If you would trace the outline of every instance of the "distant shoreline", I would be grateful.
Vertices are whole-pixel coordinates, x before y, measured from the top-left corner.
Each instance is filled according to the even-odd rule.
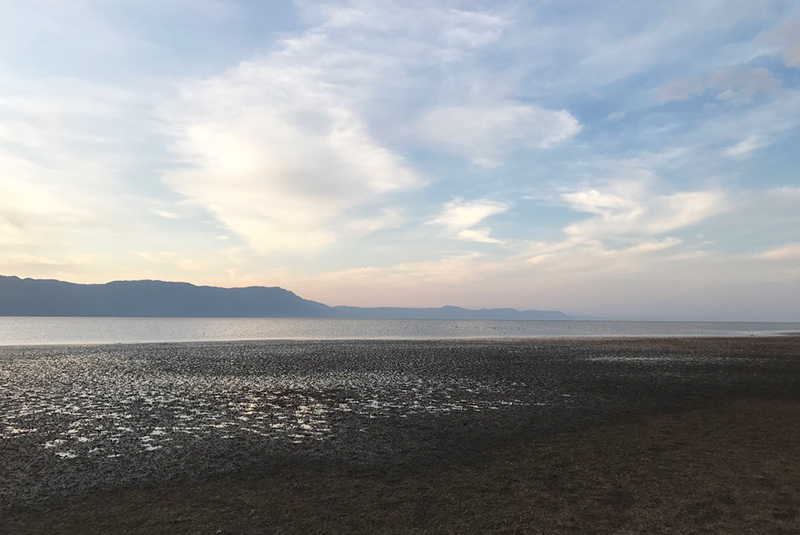
[[[184,282],[170,282],[155,280],[115,281],[103,284],[78,284],[55,280],[20,278],[16,276],[0,276],[0,316],[112,317],[213,318],[227,317],[244,318],[328,318],[351,319],[536,320],[570,319],[560,311],[530,310],[519,310],[511,308],[494,308],[470,309],[449,305],[431,308],[330,306],[303,298],[284,288],[258,286],[229,288],[195,285]]]

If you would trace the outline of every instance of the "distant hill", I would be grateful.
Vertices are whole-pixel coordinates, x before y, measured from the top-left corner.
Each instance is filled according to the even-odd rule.
[[[278,287],[223,288],[206,286],[196,286],[188,283],[147,280],[133,281],[117,281],[104,284],[77,284],[54,280],[21,279],[15,276],[0,276],[0,316],[74,316],[97,317],[283,317],[405,319],[470,319],[501,320],[534,319],[569,319],[563,313],[555,311],[521,311],[513,309],[492,309],[472,310],[450,306],[435,308],[365,308],[341,306],[334,307],[301,298],[292,292]]]
[[[118,281],[105,284],[76,284],[53,280],[39,280],[0,276],[0,315],[35,316],[67,316],[172,317],[329,317],[333,315],[331,308],[323,304],[301,298],[292,292],[276,287],[220,288],[181,283],[146,280],[136,281]]]
[[[558,311],[550,311],[528,310],[522,311],[510,308],[481,309],[477,310],[469,309],[453,306],[446,306],[435,308],[410,308],[388,307],[366,308],[358,307],[338,306],[333,309],[338,317],[384,319],[447,319],[451,320],[468,319],[493,320],[562,320],[571,319],[565,314]]]

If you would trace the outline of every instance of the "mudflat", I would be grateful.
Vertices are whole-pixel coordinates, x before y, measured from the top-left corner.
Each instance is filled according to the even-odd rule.
[[[800,339],[793,337],[694,339],[262,342],[0,349],[2,444],[0,533],[800,533]]]

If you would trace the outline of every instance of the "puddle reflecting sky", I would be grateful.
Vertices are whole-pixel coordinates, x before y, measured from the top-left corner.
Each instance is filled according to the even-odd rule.
[[[25,506],[137,486],[271,469],[295,461],[327,462],[380,470],[473,455],[487,446],[526,436],[537,436],[615,420],[624,413],[687,405],[710,394],[735,393],[756,387],[769,392],[796,392],[796,373],[794,340],[774,339],[760,342],[696,341],[583,342],[555,341],[285,341],[77,346],[0,346],[0,507]],[[761,354],[772,346],[770,358]]]
[[[547,402],[530,399],[529,389],[523,382],[483,382],[455,376],[427,377],[398,372],[334,372],[281,375],[240,375],[181,373],[163,370],[144,359],[132,358],[124,352],[86,349],[52,356],[43,349],[32,357],[5,358],[0,367],[0,382],[5,386],[0,402],[0,438],[25,441],[64,461],[93,455],[113,459],[187,447],[193,441],[213,439],[234,440],[245,434],[295,443],[323,441],[340,432],[342,419],[411,418],[422,414],[497,410],[511,406]]]

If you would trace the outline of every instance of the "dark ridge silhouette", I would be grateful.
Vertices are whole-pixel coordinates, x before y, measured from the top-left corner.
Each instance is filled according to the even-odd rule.
[[[104,284],[77,284],[54,280],[21,279],[15,276],[0,276],[0,316],[74,316],[97,317],[284,317],[384,319],[471,319],[498,320],[533,319],[569,319],[564,313],[552,311],[520,311],[513,309],[492,309],[472,310],[450,306],[435,308],[391,308],[330,307],[324,304],[301,298],[292,292],[279,287],[266,287],[224,288],[194,285],[189,283],[147,280],[133,281],[117,281]]]
[[[39,280],[0,276],[0,315],[37,316],[99,316],[158,317],[326,317],[332,315],[331,308],[323,304],[303,299],[291,292],[277,287],[220,288],[181,283],[146,280],[138,281],[117,281],[104,284],[76,284],[53,280]]]

